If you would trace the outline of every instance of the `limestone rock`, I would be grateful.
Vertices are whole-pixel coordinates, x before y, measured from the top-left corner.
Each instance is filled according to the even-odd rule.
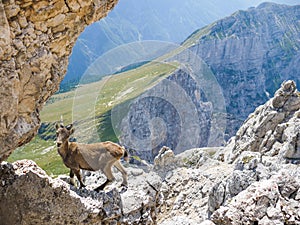
[[[299,178],[300,172],[296,165],[290,165],[288,169],[281,169],[278,174],[273,176],[269,180],[265,180],[251,184],[248,188],[241,192],[235,197],[225,206],[223,206],[212,214],[211,219],[215,224],[255,224],[253,223],[262,224],[300,224],[299,208],[300,202],[295,197],[299,190],[300,186]]]
[[[164,180],[162,184],[161,191],[164,201],[160,208],[160,213],[158,216],[160,224],[199,224],[208,218],[207,207],[210,191],[214,185],[230,175],[233,169],[232,166],[225,163],[219,162],[210,158],[208,154],[203,152],[208,148],[203,149],[191,149],[176,156],[177,168],[169,170],[164,175]],[[207,221],[206,224],[213,224],[211,223]]]
[[[280,89],[276,92],[274,98],[270,99],[265,105],[260,106],[251,114],[238,131],[235,137],[230,140],[227,146],[218,151],[215,158],[229,163],[234,166],[233,172],[223,180],[218,183],[211,189],[208,201],[208,212],[213,222],[217,224],[250,224],[258,222],[258,224],[299,224],[300,219],[296,216],[298,208],[292,208],[299,203],[297,195],[299,191],[299,170],[296,165],[289,163],[299,163],[298,137],[299,135],[299,122],[300,97],[294,81],[287,81],[282,84]],[[292,206],[284,211],[283,209],[285,204]]]
[[[208,213],[209,215],[217,209],[218,209],[229,201],[235,196],[245,189],[251,184],[256,181],[256,175],[254,172],[250,171],[246,171],[234,170],[231,175],[230,175],[220,182],[215,184],[211,190],[210,190],[208,202]]]
[[[122,213],[123,216],[118,220],[125,224],[154,224],[156,220],[157,214],[157,210],[162,202],[163,200],[160,190],[161,189],[162,181],[161,177],[156,173],[152,171],[146,171],[140,168],[136,168],[132,166],[126,168],[128,174],[128,188],[120,190],[121,191]],[[97,187],[106,180],[102,172],[97,171],[92,173],[87,173],[85,177],[85,183],[88,189],[93,189]],[[121,174],[117,172],[117,170],[113,168],[113,173],[116,178],[116,182],[106,188],[105,191],[112,191],[121,184],[122,180]]]
[[[122,179],[121,174],[113,171],[117,181],[106,188],[105,192],[96,193],[92,190],[106,180],[102,172],[86,172],[85,177],[86,189],[78,189],[66,183],[59,178],[53,179],[47,176],[33,161],[24,160],[11,164],[2,162],[0,170],[0,198],[0,217],[5,219],[6,224],[18,223],[20,216],[26,221],[51,224],[58,223],[65,223],[112,224],[201,224],[205,225],[222,224],[285,224],[300,224],[299,212],[300,190],[300,171],[297,165],[286,163],[271,163],[277,156],[267,159],[258,152],[244,151],[236,160],[235,164],[230,164],[213,159],[205,151],[216,151],[205,149],[192,149],[171,158],[175,161],[176,168],[169,167],[166,163],[166,172],[162,173],[147,167],[147,169],[125,165],[129,175],[128,179],[129,187],[125,190],[118,187]],[[165,148],[166,152],[172,155],[172,150]],[[8,211],[6,207],[15,209]],[[62,212],[62,207],[67,209]],[[43,216],[39,217],[42,211]]]
[[[112,220],[121,216],[121,196],[115,189],[107,193],[103,192],[99,193],[91,192],[76,191],[71,190],[68,184],[59,179],[52,179],[32,161],[27,160],[23,160],[12,164],[6,163],[1,163],[0,174],[0,183],[1,187],[0,192],[1,199],[0,210],[1,224],[69,224],[80,223],[99,224],[103,219]]]
[[[22,160],[11,164],[3,162],[0,167],[0,198],[1,196],[0,210],[1,224],[37,224],[113,224],[117,223],[126,224],[155,224],[158,209],[163,200],[160,192],[162,181],[160,177],[154,172],[140,172],[138,168],[127,168],[129,176],[129,186],[127,190],[123,190],[114,184],[110,186],[104,191],[97,193],[92,190],[106,180],[103,177],[102,173],[88,173],[85,177],[86,189],[78,189],[62,180],[68,180],[66,176],[54,179],[50,178],[47,174],[32,161],[28,160]],[[120,174],[115,173],[117,178],[117,182],[122,179]],[[135,175],[138,169],[140,175]]]
[[[187,41],[194,44],[189,48],[206,62],[212,70],[222,89],[226,102],[226,107],[228,115],[226,132],[229,138],[232,137],[241,126],[250,113],[254,111],[256,107],[263,104],[273,96],[276,90],[280,87],[280,83],[286,80],[291,79],[295,80],[298,85],[300,82],[298,70],[300,55],[298,50],[300,37],[298,18],[300,14],[300,8],[298,4],[293,6],[273,3],[263,3],[257,7],[252,7],[247,10],[240,10],[230,16],[216,22],[195,32]],[[284,96],[273,101],[275,108],[283,103]]]
[[[169,148],[165,146],[163,146],[159,151],[157,156],[154,159],[154,168],[157,169],[164,169],[165,171],[166,167],[174,166],[175,160],[175,156],[173,151]]]
[[[162,147],[167,146],[171,148],[175,154],[179,154],[185,150],[197,147],[207,146],[212,135],[212,126],[211,121],[212,107],[212,103],[204,99],[204,98],[197,80],[192,77],[186,70],[179,68],[172,73],[167,77],[159,82],[132,101],[129,111],[125,117],[121,119],[119,126],[122,134],[120,138],[120,143],[125,146],[135,149],[142,149],[143,151],[138,152],[140,158],[150,161],[152,161]],[[186,63],[184,60],[190,59],[187,54],[177,55],[179,62]],[[199,124],[194,122],[199,120]],[[218,144],[221,140],[215,142]],[[218,138],[223,141],[222,137]]]
[[[36,2],[30,1],[1,1],[0,6],[0,93],[1,98],[0,105],[0,162],[6,159],[15,148],[31,140],[36,133],[40,123],[39,114],[44,102],[54,93],[57,91],[60,82],[65,74],[68,62],[68,58],[75,42],[80,33],[87,25],[104,17],[113,7],[117,2],[117,0],[97,0],[87,1],[77,0],[40,1]]]
[[[85,180],[88,189],[79,190],[68,185],[64,182],[51,179],[31,161],[23,161],[12,164],[2,163],[0,171],[0,194],[1,200],[0,208],[1,218],[5,218],[8,224],[18,223],[21,214],[27,220],[45,223],[50,223],[55,220],[64,223],[69,223],[69,220],[57,210],[68,206],[65,213],[75,221],[93,224],[103,220],[109,223],[134,224],[212,224],[300,224],[299,212],[300,198],[300,172],[298,164],[298,140],[300,107],[298,103],[299,94],[293,81],[287,81],[266,104],[259,107],[249,117],[234,137],[226,147],[214,148],[191,149],[175,156],[173,151],[166,147],[162,148],[155,161],[156,168],[152,171],[152,166],[137,168],[127,167],[129,188],[126,190],[117,189],[115,183],[105,191],[98,194],[91,190],[106,180],[101,173],[86,173]],[[116,173],[116,184],[120,183],[121,175]],[[42,210],[43,214],[40,221],[37,216]],[[13,209],[9,213],[5,210],[7,206]],[[50,220],[49,214],[53,215],[54,220]],[[27,205],[23,208],[25,201]]]
[[[259,152],[265,156],[273,156],[278,155],[281,161],[285,159],[290,160],[296,160],[300,158],[300,151],[298,143],[300,144],[300,117],[299,119],[300,111],[300,95],[297,89],[294,81],[287,81],[282,83],[281,88],[276,92],[274,97],[265,104],[258,107],[248,118],[237,132],[235,136],[230,140],[226,148],[219,153],[218,157],[220,158],[224,157],[224,160],[228,162],[232,162],[236,160],[239,155],[244,151],[250,151]]]

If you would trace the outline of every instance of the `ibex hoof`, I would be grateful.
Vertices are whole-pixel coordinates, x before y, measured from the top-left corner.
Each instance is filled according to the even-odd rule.
[[[121,184],[121,189],[120,193],[124,193],[125,192],[128,190],[128,186],[124,184]]]
[[[85,186],[87,185],[81,184],[80,187],[80,189],[87,187]]]
[[[98,187],[93,190],[96,192],[103,191],[103,188],[99,187]]]

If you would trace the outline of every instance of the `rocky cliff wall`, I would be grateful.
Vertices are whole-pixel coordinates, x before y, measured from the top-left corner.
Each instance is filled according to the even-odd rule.
[[[194,33],[187,41],[192,43],[190,50],[194,52],[202,58],[210,67],[222,88],[226,102],[228,116],[227,123],[228,123],[226,131],[229,137],[233,136],[247,117],[254,109],[268,100],[275,92],[279,88],[282,81],[290,79],[294,79],[299,86],[300,83],[298,66],[299,68],[300,28],[299,20],[300,14],[300,5],[293,6],[281,5],[273,3],[263,3],[257,7],[239,11],[230,16],[216,22]]]
[[[219,148],[213,158],[209,156],[213,154],[212,149],[192,150],[185,152],[175,157],[182,159],[174,170],[175,160],[170,153],[165,151],[155,161],[159,166],[163,165],[165,171],[169,170],[165,178],[161,189],[165,197],[164,212],[159,217],[163,225],[180,224],[200,224],[204,225],[227,224],[283,224],[300,224],[299,210],[300,196],[299,143],[299,124],[300,96],[294,81],[287,81],[282,84],[280,89],[275,92],[275,96],[263,105],[259,106],[247,119],[236,134],[230,141],[226,147]]]
[[[200,74],[196,70],[189,74],[180,68],[167,78],[141,96],[131,105],[132,110],[124,120],[126,124],[120,141],[125,145],[152,154],[140,154],[142,158],[151,160],[163,145],[169,146],[177,153],[192,147],[219,146],[235,134],[249,114],[257,107],[267,101],[275,92],[283,80],[294,79],[296,83],[300,84],[298,69],[299,65],[300,31],[300,6],[289,6],[272,3],[264,3],[259,6],[245,11],[239,11],[196,32],[188,38],[183,45],[188,46],[189,57],[174,56],[170,59],[190,64],[197,64],[198,55],[207,64],[222,91],[222,95],[217,95],[212,98],[213,94],[219,92],[208,82],[209,78],[199,79],[201,85],[195,83],[192,78],[193,74]],[[215,114],[218,103],[210,100],[214,99],[224,99],[226,110],[219,110],[219,115]],[[178,102],[181,97],[183,92],[188,98],[184,99],[178,104],[173,104],[171,96],[175,96]],[[219,120],[218,128],[214,130],[212,128],[216,117],[219,118],[224,117],[223,121]],[[178,87],[172,88],[167,88],[170,81],[174,81]],[[184,129],[184,123],[189,124],[188,129]],[[195,120],[194,124],[190,123],[191,119]],[[190,105],[186,99],[191,99]],[[181,145],[180,140],[186,142]],[[283,113],[276,116],[283,116]],[[256,148],[257,144],[251,147]],[[215,132],[219,128],[219,133]],[[209,87],[211,92],[207,91]]]
[[[276,91],[275,96],[263,105],[257,108],[253,113],[249,115],[247,119],[237,132],[235,136],[230,140],[227,146],[219,157],[223,158],[227,162],[233,162],[245,151],[250,151],[257,152],[270,157],[277,156],[282,160],[300,160],[300,118],[300,94],[296,87],[295,81],[290,80],[283,83],[282,84],[280,89]]]
[[[60,82],[65,75],[68,62],[68,57],[78,36],[87,25],[104,17],[113,7],[117,2],[117,0],[96,0],[88,1],[78,0],[36,1],[18,1],[11,0],[0,2],[0,105],[0,161],[6,159],[15,148],[29,141],[36,133],[40,123],[39,114],[44,102],[57,90]]]
[[[128,114],[122,119],[121,126],[122,135],[120,139],[121,144],[137,150],[137,155],[151,162],[163,146],[168,146],[177,154],[191,148],[207,146],[211,137],[213,137],[214,129],[211,124],[212,116],[213,112],[212,103],[205,98],[205,95],[197,82],[186,70],[178,69],[150,89],[146,91],[135,99],[131,104]],[[214,138],[215,144],[223,143],[222,137]]]
[[[296,205],[299,205],[299,195],[300,191],[299,170],[300,154],[298,145],[299,141],[299,122],[300,96],[294,81],[290,80],[282,83],[281,88],[275,92],[275,96],[263,105],[259,106],[247,119],[233,138],[229,141],[228,145],[220,150],[214,157],[235,166],[232,174],[222,181],[216,184],[211,191],[208,203],[208,211],[211,215],[211,219],[217,224],[226,224],[230,221],[235,224],[242,224],[247,223],[254,224],[256,220],[260,224],[300,224],[299,209]]]

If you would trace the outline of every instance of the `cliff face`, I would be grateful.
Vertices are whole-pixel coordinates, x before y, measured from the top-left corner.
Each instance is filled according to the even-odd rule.
[[[283,80],[294,79],[298,85],[300,83],[298,70],[300,57],[299,51],[300,45],[300,26],[299,22],[300,12],[300,5],[288,6],[271,3],[264,3],[259,6],[245,11],[239,11],[229,17],[225,18],[210,25],[192,34],[186,41],[192,45],[190,49],[198,55],[209,65],[223,90],[227,108],[228,120],[227,132],[231,137],[235,133],[240,126],[243,120],[258,106],[262,104],[272,96]]]
[[[246,11],[239,11],[228,17],[214,23],[194,33],[182,45],[187,46],[191,53],[201,57],[212,72],[223,93],[211,98],[217,90],[208,83],[208,78],[199,79],[200,86],[196,87],[188,73],[184,74],[183,70],[177,70],[166,79],[140,97],[131,105],[132,110],[124,120],[127,124],[123,131],[123,136],[120,140],[124,145],[150,152],[152,146],[152,157],[144,154],[142,158],[152,159],[163,145],[169,146],[177,153],[192,147],[215,146],[221,146],[223,139],[228,140],[238,130],[242,123],[254,109],[268,100],[275,92],[283,80],[294,79],[296,83],[300,83],[298,68],[300,60],[300,25],[299,21],[300,15],[300,6],[289,6],[270,3],[264,3],[255,8],[251,8]],[[179,91],[181,87],[192,102],[192,108],[186,100],[181,101],[181,104],[173,104],[168,96],[175,95],[178,102],[182,95]],[[218,106],[217,101],[213,102],[209,99],[225,99],[225,110],[214,118],[214,112]],[[215,118],[221,118],[226,113],[224,121],[220,120],[218,126],[223,128],[218,135],[211,128]],[[168,81],[175,81],[178,88],[174,88],[177,92],[171,88],[167,88]],[[195,123],[184,130],[185,123],[189,123],[189,119],[194,119]],[[153,117],[165,122],[162,127]],[[166,138],[158,144],[155,143],[162,137]],[[187,144],[179,145],[180,140],[184,140]],[[195,63],[191,58],[187,57],[190,64]],[[138,143],[146,140],[150,140],[144,145]],[[159,95],[160,99],[153,100],[155,95]],[[172,104],[163,103],[164,98]],[[174,56],[179,61],[181,56]],[[257,148],[256,144],[250,148]],[[197,93],[201,97],[197,99]],[[212,91],[208,92],[209,87]],[[148,138],[152,135],[152,139]]]
[[[161,190],[164,197],[164,203],[160,208],[162,213],[158,217],[162,225],[181,224],[200,224],[204,225],[233,224],[300,224],[299,210],[300,194],[299,147],[299,126],[300,96],[294,81],[283,82],[280,89],[275,92],[275,96],[263,105],[259,106],[247,119],[226,147],[216,148],[194,149],[181,153],[175,157],[166,149],[162,149],[154,161],[156,170],[161,168],[160,174],[166,174]],[[211,159],[214,150],[218,151]]]
[[[212,220],[217,224],[225,224],[229,221],[235,224],[253,223],[259,221],[264,224],[300,224],[300,219],[296,205],[299,205],[300,182],[299,163],[299,128],[300,96],[294,81],[290,81],[283,82],[280,89],[275,92],[275,96],[263,105],[259,106],[247,119],[233,138],[229,141],[228,145],[219,151],[214,157],[233,165],[234,167],[232,174],[220,182],[215,184],[211,191],[208,203],[208,211],[211,215]],[[285,204],[290,206],[288,210],[285,208]]]
[[[208,146],[210,136],[214,136],[211,132],[212,128],[211,119],[213,111],[211,102],[205,101],[204,95],[197,82],[184,69],[177,69],[175,72],[141,95],[137,97],[131,105],[128,114],[123,118],[121,126],[122,134],[120,142],[124,145],[137,150],[137,154],[143,159],[152,161],[160,149],[164,146],[169,146],[177,154],[191,148]],[[222,137],[213,139],[222,143]]]
[[[68,61],[68,57],[78,36],[88,24],[98,20],[106,15],[113,7],[117,2],[117,0],[100,0],[86,1],[76,0],[40,1],[36,2],[32,1],[1,1],[0,6],[0,93],[1,98],[0,105],[0,161],[5,160],[15,148],[29,141],[36,133],[40,122],[39,113],[43,104],[53,93],[57,91],[59,84],[66,72]]]

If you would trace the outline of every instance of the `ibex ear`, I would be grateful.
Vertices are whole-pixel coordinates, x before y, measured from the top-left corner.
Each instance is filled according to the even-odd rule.
[[[71,130],[71,129],[73,126],[73,124],[70,124],[67,126],[66,127],[67,130]]]
[[[70,125],[66,126],[66,129],[70,131],[70,135],[74,133],[75,129],[74,127],[73,129],[73,124],[68,124]]]
[[[55,123],[55,129],[58,130],[59,126],[59,124],[57,123]]]

